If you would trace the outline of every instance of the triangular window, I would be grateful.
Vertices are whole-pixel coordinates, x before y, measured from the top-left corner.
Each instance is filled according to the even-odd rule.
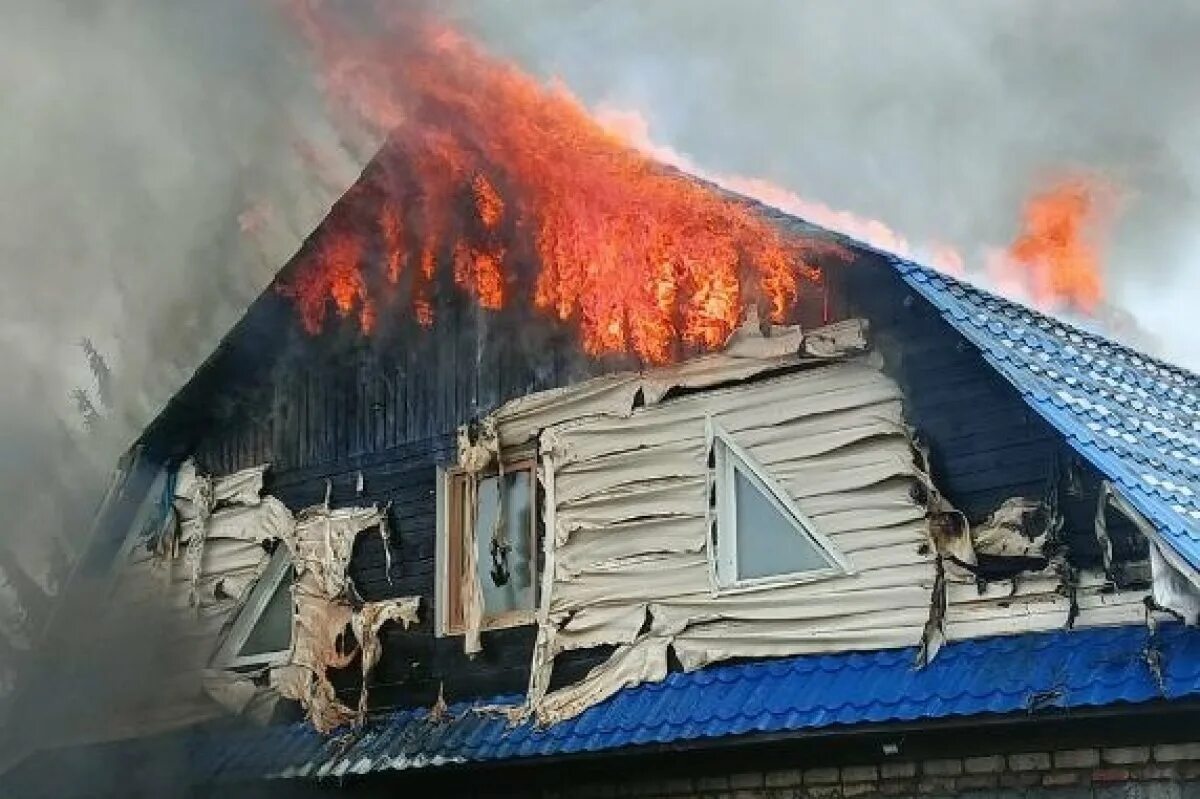
[[[287,661],[291,649],[293,606],[292,592],[293,570],[286,547],[278,545],[268,565],[248,596],[219,651],[215,661],[226,667],[277,665]]]
[[[762,465],[756,462],[723,431],[714,430],[712,445],[714,474],[710,528],[715,577],[718,588],[741,588],[817,579],[849,572],[849,564],[828,539],[824,537]]]

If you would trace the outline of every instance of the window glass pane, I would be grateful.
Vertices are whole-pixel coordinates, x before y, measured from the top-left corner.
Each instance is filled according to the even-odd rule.
[[[289,649],[291,641],[292,601],[291,589],[293,570],[289,567],[240,650],[239,655],[246,656],[273,653]]]
[[[506,560],[507,579],[498,584],[492,573],[494,564],[491,549],[494,529],[500,507],[497,476],[481,479],[478,486],[478,511],[476,522],[477,566],[483,597],[485,614],[491,615],[514,610],[529,610],[535,608],[534,561],[535,554],[531,550],[531,516],[533,512],[531,490],[531,472],[527,470],[505,473],[503,502],[504,524],[503,536],[510,547]]]
[[[832,564],[792,517],[781,511],[764,492],[757,481],[744,474],[739,465],[733,469],[736,510],[736,555],[738,579],[746,579],[826,569]]]

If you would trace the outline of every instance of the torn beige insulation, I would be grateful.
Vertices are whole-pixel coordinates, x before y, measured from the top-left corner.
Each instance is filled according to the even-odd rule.
[[[477,425],[465,426],[459,429],[457,439],[458,465],[467,475],[463,524],[464,531],[462,573],[450,577],[459,582],[464,626],[464,650],[467,655],[474,656],[482,649],[480,634],[483,621],[483,591],[480,583],[477,556],[476,519],[480,473],[499,462],[499,441],[495,417],[489,416]],[[498,519],[504,516],[500,513]]]
[[[1112,494],[1112,486],[1106,479],[1100,485],[1094,519],[1094,531],[1096,539],[1101,551],[1102,560],[1105,571],[1108,575],[1113,575],[1113,549],[1112,542],[1107,530],[1107,512]]]
[[[569,717],[624,687],[666,675],[668,647],[689,671],[725,658],[909,645],[920,639],[935,578],[931,556],[920,554],[927,538],[923,508],[910,495],[916,472],[902,415],[900,390],[868,359],[826,365],[782,377],[687,396],[630,411],[622,418],[596,416],[546,427],[540,440],[545,482],[553,478],[553,507],[547,506],[549,582],[531,686],[533,707],[542,723]],[[733,592],[713,592],[707,538],[710,484],[707,425],[718,426],[778,481],[814,525],[852,565],[855,575]],[[544,693],[555,656],[564,651],[603,644],[618,646],[615,655],[580,682],[554,693]]]
[[[1151,598],[1159,607],[1176,614],[1189,625],[1200,623],[1200,574],[1168,545],[1164,543],[1154,526],[1126,499],[1106,481],[1101,490],[1101,503],[1106,501],[1133,523],[1149,542],[1151,569]],[[1107,532],[1098,528],[1103,522],[1104,510],[1097,508],[1097,537],[1107,541]]]
[[[1044,544],[1054,530],[1048,526],[1037,530],[1038,517],[1044,513],[1044,504],[1038,500],[1026,497],[1012,497],[1007,499],[981,524],[974,526],[971,532],[971,539],[976,553],[1005,557],[1042,557]]]
[[[288,664],[271,670],[271,686],[285,697],[299,701],[316,729],[327,733],[347,723],[361,723],[366,708],[370,675],[381,655],[378,635],[383,625],[392,620],[407,626],[416,622],[420,598],[409,597],[366,603],[356,610],[351,604],[348,569],[355,540],[362,531],[385,525],[385,510],[373,506],[332,509],[322,504],[299,513],[294,526],[281,537],[291,556],[294,576],[292,585],[293,603],[292,652]],[[338,699],[328,675],[330,670],[346,668],[360,654],[363,679],[358,709],[352,709]]]
[[[865,320],[851,320],[805,333],[797,326],[768,326],[766,336],[755,319],[749,319],[732,334],[724,351],[689,359],[676,365],[634,373],[630,372],[607,375],[566,387],[524,396],[508,402],[488,417],[488,423],[494,424],[500,448],[506,449],[533,441],[541,430],[558,424],[593,416],[628,416],[638,400],[645,405],[658,404],[671,389],[697,389],[750,378],[780,368],[835,359],[865,348],[866,328]]]
[[[352,607],[347,569],[356,536],[376,526],[386,538],[383,509],[311,507],[295,517],[276,497],[260,495],[265,465],[215,480],[198,474],[190,460],[179,469],[173,506],[177,523],[156,549],[134,549],[114,588],[126,603],[143,604],[175,615],[168,627],[178,640],[162,643],[169,656],[163,667],[177,670],[177,699],[163,698],[161,712],[187,724],[231,713],[266,722],[281,694],[301,701],[316,726],[324,730],[358,720],[366,702],[367,681],[380,656],[379,630],[389,620],[410,625],[417,618],[418,598],[408,597]],[[274,543],[285,546],[294,566],[292,652],[286,664],[267,670],[234,671],[213,660],[239,611],[270,561]],[[326,672],[349,665],[361,650],[364,687],[358,710],[338,702]]]
[[[1063,520],[1047,508],[1041,498],[1013,497],[1005,499],[985,520],[974,526],[938,492],[932,475],[925,484],[928,497],[931,539],[943,564],[945,600],[934,599],[921,654],[933,656],[941,642],[989,635],[1012,634],[1060,629],[1071,623],[1081,627],[1138,622],[1144,613],[1144,592],[1130,591],[1111,592],[1111,582],[1100,572],[1082,571],[1074,589],[1077,617],[1072,619],[1072,598],[1064,593],[1061,558],[1044,560],[1044,568],[1022,571],[998,585],[983,585],[975,573],[979,554],[1000,557],[1042,559],[1044,546],[1061,525]],[[923,462],[922,475],[928,471],[928,451],[917,441],[918,458]]]
[[[1112,582],[1103,571],[1078,570],[1067,591],[1063,575],[1071,571],[1065,562],[1065,550],[1046,558],[1045,546],[1059,531],[1064,520],[1042,498],[1012,497],[1003,501],[985,520],[969,529],[973,549],[984,555],[1045,563],[1041,569],[1028,568],[999,583],[984,584],[975,575],[958,573],[947,581],[946,639],[955,640],[990,635],[1013,634],[1059,629],[1068,626],[1094,626],[1140,622],[1145,612],[1143,591],[1112,591]]]
[[[283,539],[291,556],[294,573],[292,589],[293,598],[292,653],[289,663],[272,671],[271,684],[285,697],[299,701],[316,728],[326,732],[354,720],[357,713],[339,701],[328,675],[329,670],[346,668],[358,653],[358,648],[351,639],[353,609],[349,600],[347,571],[354,541],[359,533],[380,523],[382,513],[376,508],[351,508],[333,509],[317,505],[300,513],[294,527]]]
[[[1152,596],[1159,606],[1174,612],[1189,625],[1195,625],[1200,618],[1200,591],[1194,581],[1174,566],[1163,551],[1163,547],[1158,540],[1150,540],[1150,547],[1152,586]]]
[[[1026,557],[1037,563],[1049,533],[1032,529],[1044,508],[1036,501],[1013,497],[973,530],[965,516],[944,499],[928,473],[926,452],[915,458],[898,387],[871,357],[858,357],[867,347],[865,324],[855,321],[803,334],[793,328],[764,338],[751,323],[738,330],[725,352],[644,374],[614,375],[512,401],[490,418],[502,449],[537,438],[545,530],[538,621],[527,707],[544,724],[570,717],[627,686],[663,678],[671,650],[686,670],[724,659],[923,645],[924,658],[932,658],[943,640],[998,631],[1062,627],[1072,603],[1060,594],[1061,580],[1049,567],[1012,581],[1011,591],[986,590],[977,582],[977,551],[992,556]],[[769,475],[850,565],[852,574],[734,591],[715,589],[708,528],[713,481],[706,428],[717,425]],[[1078,592],[1080,624],[1119,623],[1127,618],[1142,596],[1107,592],[1101,575],[1082,575]],[[614,655],[576,684],[551,692],[547,689],[556,656],[564,651],[601,646],[615,646]],[[712,390],[677,395],[673,387]],[[770,376],[788,365],[808,368]]]
[[[361,687],[356,723],[361,724],[367,713],[370,675],[382,656],[382,649],[379,638],[379,634],[384,624],[391,622],[400,623],[405,629],[418,622],[418,614],[420,598],[415,596],[367,603],[352,616],[352,627],[355,637],[359,643],[361,654]]]
[[[265,466],[218,479],[200,476],[190,461],[181,465],[176,479],[169,526],[155,541],[126,549],[110,590],[118,600],[111,603],[113,618],[96,620],[96,636],[104,636],[106,628],[121,629],[123,618],[149,618],[162,629],[154,639],[155,657],[164,676],[142,707],[126,711],[131,723],[147,730],[158,730],[213,719],[237,707],[254,716],[271,698],[245,677],[220,677],[212,667],[212,654],[271,558],[265,545],[280,538],[293,524],[292,513],[276,499],[257,495]],[[254,687],[256,695],[248,699],[248,687]]]

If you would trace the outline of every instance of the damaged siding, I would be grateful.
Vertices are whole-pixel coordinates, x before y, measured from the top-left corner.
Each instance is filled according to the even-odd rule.
[[[938,482],[961,485],[960,474],[929,473],[916,453],[904,410],[914,398],[883,370],[879,356],[848,357],[865,349],[862,323],[852,322],[809,334],[829,341],[821,351],[794,330],[756,338],[743,327],[727,352],[666,369],[610,377],[513,401],[484,422],[483,430],[494,428],[500,451],[538,438],[546,536],[539,621],[527,707],[544,723],[570,717],[626,686],[666,677],[671,652],[686,671],[728,658],[879,649],[927,643],[926,657],[935,657],[941,640],[1143,620],[1145,590],[1117,590],[1102,571],[1077,568],[1071,561],[1058,505],[1046,506],[1047,475],[1055,472],[1038,429],[1018,436],[1018,445],[1031,447],[1030,469],[1014,472],[1000,462],[984,487],[986,497],[1015,476],[1019,482],[987,514],[965,515],[942,495]],[[716,589],[709,534],[715,494],[711,446],[713,429],[721,430],[774,480],[847,564],[850,574],[736,590]],[[580,680],[550,691],[556,659],[568,653],[614,648],[606,661]],[[1009,576],[988,582],[973,570],[980,556],[1009,570]],[[979,456],[951,446],[938,461],[959,466]],[[1002,411],[1008,398],[985,382],[979,386]],[[943,393],[916,398],[925,416]],[[969,425],[969,406],[948,415]],[[948,518],[960,520],[936,535],[930,531]]]
[[[920,554],[926,538],[923,508],[913,499],[914,463],[904,425],[899,388],[867,360],[821,366],[792,375],[676,399],[615,418],[602,417],[553,426],[541,435],[543,464],[553,475],[553,571],[540,662],[535,662],[535,696],[546,686],[553,658],[560,652],[606,644],[620,647],[610,661],[584,681],[541,699],[537,709],[543,721],[569,716],[623,686],[665,677],[669,645],[687,670],[726,658],[904,646],[917,642],[928,615],[934,572],[932,555]],[[847,558],[854,573],[804,584],[772,586],[720,596],[714,592],[707,543],[711,481],[707,429],[716,423],[776,479],[815,526]]]
[[[232,709],[265,718],[273,709],[273,701],[231,685],[211,668],[217,646],[272,556],[263,544],[281,536],[292,526],[292,514],[277,499],[259,497],[264,468],[250,469],[213,482],[198,476],[190,465],[184,465],[159,502],[171,506],[156,529],[135,531],[117,566],[111,594],[120,600],[112,605],[113,616],[97,625],[107,629],[123,626],[122,617],[148,620],[148,634],[155,638],[149,643],[165,677],[139,709],[124,709],[122,723],[147,730],[193,723],[219,717]]]
[[[127,549],[113,588],[120,602],[114,606],[118,614],[136,614],[141,607],[152,610],[163,630],[153,643],[163,657],[161,666],[170,676],[162,690],[147,703],[151,714],[173,726],[207,720],[229,713],[246,715],[262,723],[270,719],[279,696],[299,701],[315,727],[323,731],[363,720],[371,673],[383,654],[378,636],[386,623],[416,624],[421,597],[403,596],[364,602],[354,590],[347,570],[356,544],[363,534],[373,533],[390,559],[386,510],[376,506],[330,507],[327,499],[294,515],[277,497],[262,494],[265,465],[216,479],[199,475],[189,460],[166,486],[170,509],[161,523]],[[225,641],[276,551],[284,553],[294,578],[290,585],[290,643],[284,652],[238,659],[239,642],[228,648]],[[360,674],[358,707],[347,706],[339,697],[330,675],[356,663]],[[147,725],[148,714],[133,712],[134,724]],[[230,666],[247,659],[249,666]],[[256,619],[242,619],[252,628]]]
[[[1049,427],[959,333],[949,329],[931,305],[917,299],[887,265],[862,263],[845,274],[859,311],[871,318],[874,345],[884,359],[886,372],[897,381],[904,393],[907,421],[930,446],[930,472],[940,492],[971,521],[974,531],[986,526],[988,517],[1013,499],[1041,500],[1063,465],[1061,436]],[[1078,616],[1071,620],[1072,599],[1059,562],[1039,572],[1018,574],[1015,579],[981,584],[971,575],[951,569],[948,576],[945,634],[951,640],[994,634],[1004,634],[1063,628],[1070,621],[1079,626],[1143,622],[1145,590],[1117,591],[1098,569],[1076,575]],[[1091,497],[1086,495],[1075,500],[1087,514],[1068,520],[1064,534],[1077,540],[1092,536]]]

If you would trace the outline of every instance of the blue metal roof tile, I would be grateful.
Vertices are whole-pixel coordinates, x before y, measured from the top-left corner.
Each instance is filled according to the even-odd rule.
[[[1177,625],[1161,628],[1155,642],[1160,655],[1164,693],[1149,670],[1144,654],[1151,640],[1145,627],[1112,627],[949,642],[927,668],[914,668],[914,648],[788,658],[715,666],[697,672],[672,674],[664,682],[630,688],[574,718],[544,730],[525,722],[514,727],[500,714],[477,712],[478,703],[452,705],[447,720],[434,722],[424,710],[398,711],[372,718],[357,736],[322,737],[303,724],[193,740],[193,767],[226,781],[261,776],[337,775],[388,769],[424,768],[440,764],[604,751],[651,744],[670,744],[762,732],[797,732],[867,723],[908,722],[960,716],[1024,713],[1047,707],[1070,708],[1200,697],[1200,632]],[[514,697],[501,697],[488,704],[511,704]]]
[[[1088,331],[1078,329],[905,260],[888,255],[891,264],[912,288],[928,300],[949,324],[963,334],[1022,395],[1027,403],[1064,436],[1070,445],[1121,489],[1124,496],[1153,523],[1166,543],[1193,566],[1200,569],[1200,440],[1192,433],[1200,429],[1200,411],[1197,394],[1200,377],[1172,365],[1159,362]]]

